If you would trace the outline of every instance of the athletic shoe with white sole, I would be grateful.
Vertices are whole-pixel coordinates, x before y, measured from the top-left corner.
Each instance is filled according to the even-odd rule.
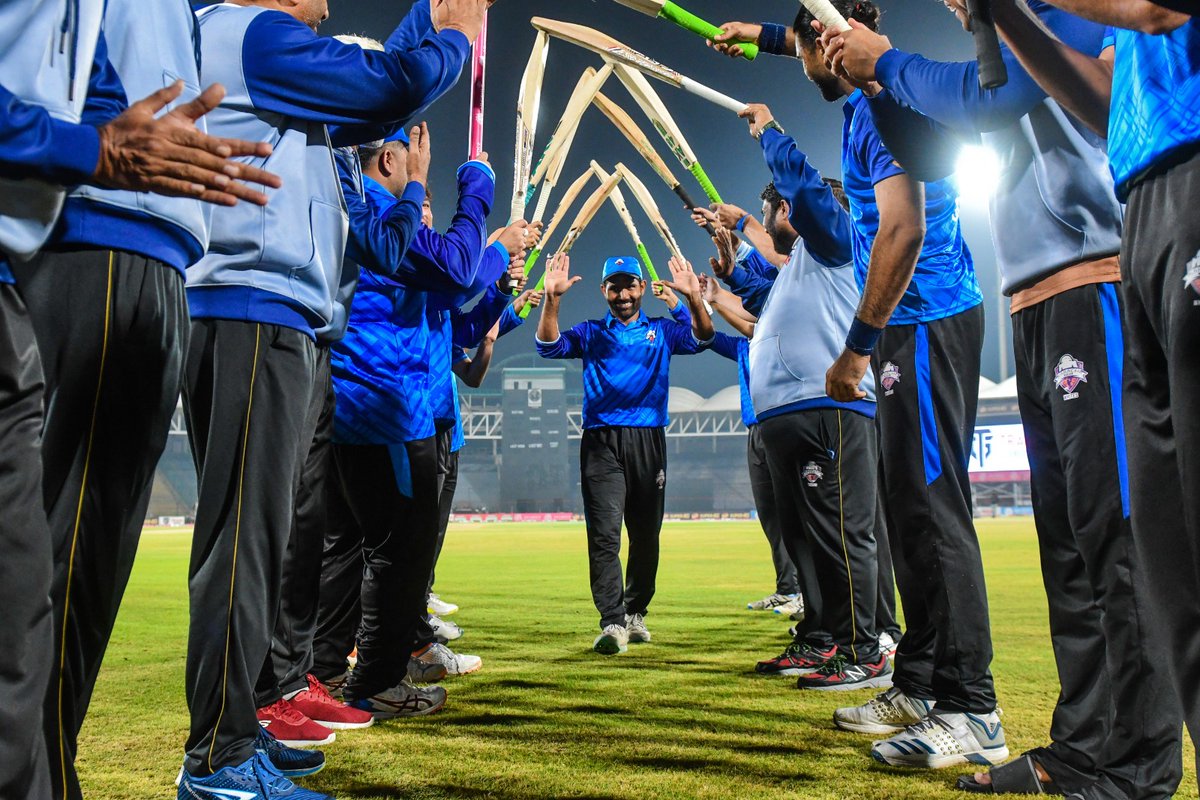
[[[803,595],[797,595],[788,602],[775,607],[771,610],[774,614],[786,616],[790,619],[797,622],[803,621],[805,616]]]
[[[898,643],[888,632],[883,632],[878,636],[879,649],[887,658],[894,658],[898,647]]]
[[[265,728],[279,741],[290,747],[316,747],[330,744],[337,738],[331,729],[314,721],[291,705],[289,701],[282,698],[271,705],[258,709],[256,713],[261,726]]]
[[[449,616],[455,613],[459,610],[459,606],[455,604],[442,600],[436,593],[431,593],[427,599],[427,610],[429,614],[441,617]]]
[[[998,712],[982,715],[966,713],[941,712],[933,710],[923,720],[886,740],[875,742],[870,753],[876,761],[889,765],[936,769],[969,763],[981,766],[992,766],[1002,764],[1010,757]]]
[[[782,654],[774,658],[758,662],[755,667],[755,672],[761,675],[780,676],[796,676],[815,671],[836,655],[837,651],[836,645],[825,649],[821,649],[805,642],[790,644]]]
[[[177,800],[334,800],[329,796],[297,786],[276,769],[265,755],[257,752],[250,759],[236,766],[226,767],[209,776],[195,777],[183,771],[177,792]]]
[[[335,730],[361,729],[370,727],[374,721],[370,715],[352,708],[333,697],[312,674],[306,676],[308,688],[287,698],[293,708],[323,726]]]
[[[835,726],[843,730],[868,734],[890,734],[897,733],[923,720],[934,707],[934,702],[908,697],[902,690],[892,687],[861,706],[840,708],[835,711],[833,717]]]
[[[377,720],[385,720],[403,717],[412,717],[428,715],[439,711],[445,704],[447,696],[446,690],[439,686],[418,687],[413,685],[406,679],[397,686],[383,691],[369,697],[351,701],[350,706],[369,713]]]
[[[628,642],[633,643],[649,643],[651,640],[651,634],[646,625],[644,615],[640,614],[628,615],[627,619],[626,629]]]
[[[260,727],[255,739],[255,751],[268,757],[273,766],[286,778],[293,779],[313,775],[323,770],[326,765],[326,758],[322,752],[288,747],[279,741],[265,729]],[[178,779],[175,785],[179,785]]]
[[[610,624],[602,629],[601,634],[594,640],[593,649],[597,653],[605,655],[614,655],[626,652],[629,638],[626,628],[616,624]]]
[[[770,611],[795,600],[798,595],[792,594],[785,594],[775,593],[762,599],[748,603],[746,606],[748,610],[759,611]]]
[[[435,642],[412,654],[412,660],[422,664],[442,667],[446,676],[462,676],[478,671],[482,666],[482,659],[476,655],[457,654],[450,650],[446,645]]]
[[[437,683],[449,676],[446,667],[439,663],[429,663],[420,661],[410,655],[406,677],[411,684],[424,684]]]
[[[452,622],[444,620],[435,615],[430,614],[429,623],[433,631],[436,640],[444,644],[462,638],[464,634],[463,629],[456,624]]]
[[[797,680],[797,688],[824,691],[848,691],[869,688],[891,688],[893,667],[887,657],[881,654],[876,663],[852,663],[843,655],[837,654],[814,672],[800,675]]]

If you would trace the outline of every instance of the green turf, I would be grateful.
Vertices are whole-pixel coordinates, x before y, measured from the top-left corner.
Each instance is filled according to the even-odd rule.
[[[753,663],[785,646],[787,624],[779,616],[745,611],[745,602],[765,595],[773,585],[767,547],[760,531],[751,523],[688,523],[665,527],[658,594],[648,621],[655,643],[631,646],[629,654],[605,659],[589,651],[596,624],[588,589],[584,536],[581,524],[453,528],[439,570],[439,590],[464,608],[455,618],[468,631],[460,650],[484,657],[483,672],[448,682],[450,702],[438,716],[344,733],[326,750],[331,766],[306,784],[342,798],[736,798],[963,798],[951,788],[957,769],[936,773],[905,772],[878,766],[866,756],[871,739],[834,730],[829,719],[834,706],[865,701],[871,693],[801,693],[788,680],[754,677]],[[79,768],[87,798],[169,797],[188,723],[183,694],[188,536],[176,533],[149,533],[145,538],[80,744]],[[1057,690],[1032,526],[1025,522],[996,521],[980,523],[991,597],[996,681],[1012,752],[1043,743]],[[1190,768],[1180,796],[1196,796],[1195,774]],[[1195,763],[1189,745],[1184,762]]]

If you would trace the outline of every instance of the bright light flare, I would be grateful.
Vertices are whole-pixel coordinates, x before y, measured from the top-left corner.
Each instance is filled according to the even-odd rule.
[[[1000,162],[994,151],[985,146],[975,145],[963,146],[956,163],[955,182],[959,191],[961,201],[968,204],[984,206],[989,202],[999,186],[1001,169]]]

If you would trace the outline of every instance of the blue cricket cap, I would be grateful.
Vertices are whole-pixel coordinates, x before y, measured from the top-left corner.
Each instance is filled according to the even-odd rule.
[[[644,280],[642,270],[639,262],[636,258],[630,257],[614,257],[607,260],[604,267],[602,277],[602,283],[607,281],[614,276],[624,274],[634,276],[640,280]]]
[[[400,142],[407,147],[410,143],[407,126],[401,126],[393,133],[384,139],[384,143],[395,142]]]

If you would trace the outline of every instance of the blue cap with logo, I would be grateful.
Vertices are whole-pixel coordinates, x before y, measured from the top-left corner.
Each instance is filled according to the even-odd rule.
[[[407,126],[402,125],[389,136],[384,139],[384,143],[395,142],[400,142],[406,146],[410,144]]]
[[[636,258],[630,257],[614,257],[608,259],[605,264],[602,276],[602,282],[606,282],[616,275],[629,275],[635,277],[640,280],[644,280],[641,267],[639,262]]]

